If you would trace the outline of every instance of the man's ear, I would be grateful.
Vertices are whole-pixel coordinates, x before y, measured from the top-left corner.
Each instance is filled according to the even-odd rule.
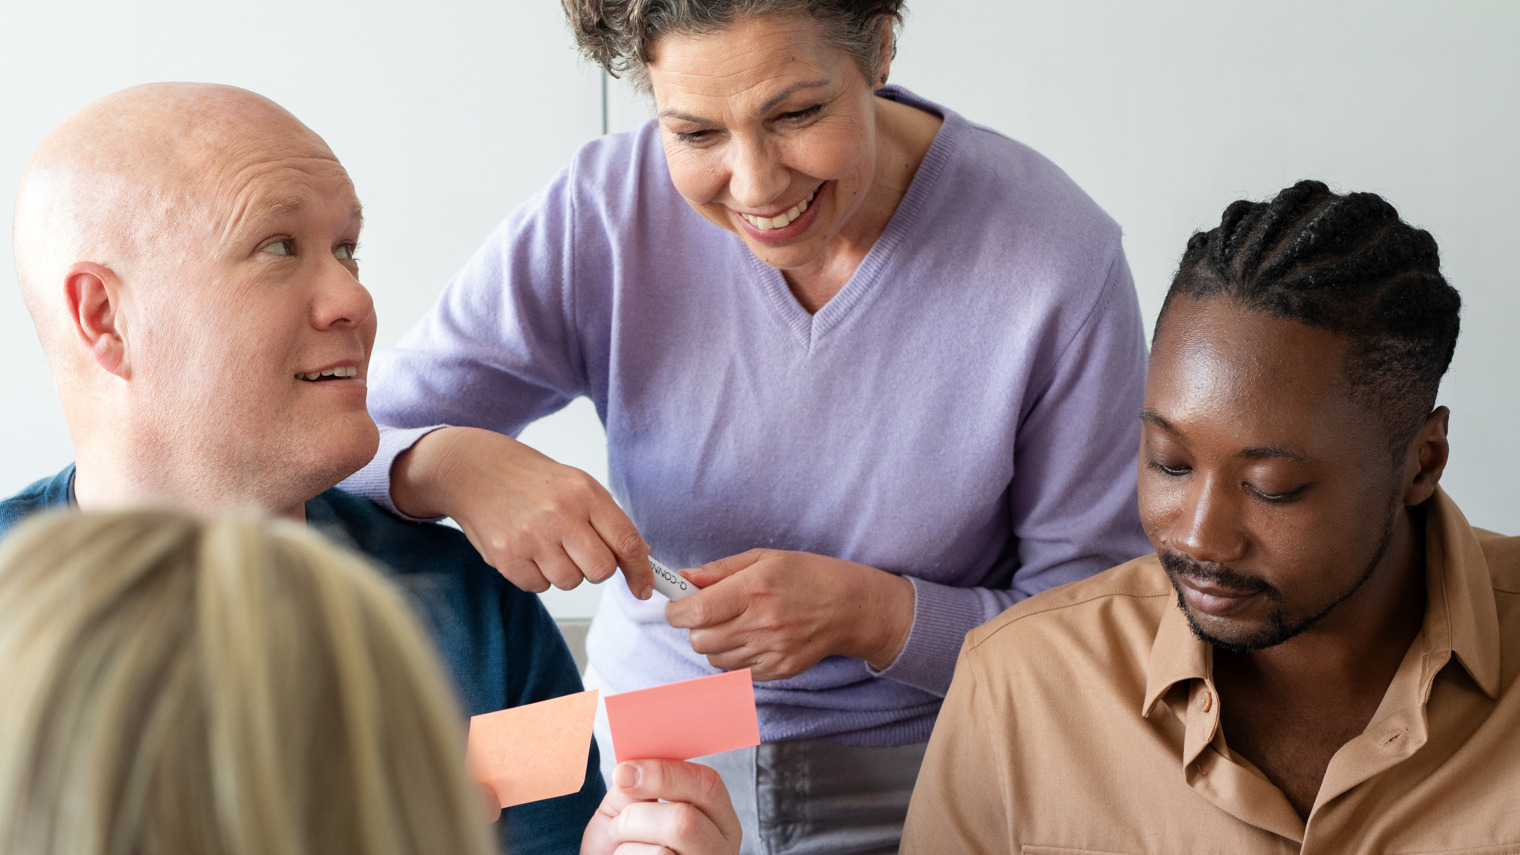
[[[1406,469],[1408,476],[1405,487],[1404,504],[1411,507],[1424,502],[1434,493],[1449,458],[1449,442],[1447,437],[1450,411],[1441,405],[1432,411],[1416,435],[1409,448]]]
[[[93,262],[75,262],[65,273],[65,287],[71,323],[75,332],[101,368],[122,379],[129,379],[130,373],[120,280],[110,269]]]

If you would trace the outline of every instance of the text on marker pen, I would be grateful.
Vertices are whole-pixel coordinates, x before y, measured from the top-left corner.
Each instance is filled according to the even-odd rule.
[[[697,590],[695,585],[661,562],[651,557],[650,562],[653,569],[655,590],[674,601],[693,595]]]

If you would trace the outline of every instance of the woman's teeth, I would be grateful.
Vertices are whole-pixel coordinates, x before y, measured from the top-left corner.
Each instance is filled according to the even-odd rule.
[[[324,378],[328,378],[345,379],[357,377],[358,371],[357,366],[350,366],[327,369],[319,372],[304,373],[297,376],[308,381],[314,381]]]
[[[781,228],[789,224],[806,211],[816,195],[817,189],[804,200],[781,215],[771,218],[753,216],[746,214],[739,214],[746,220],[760,230],[768,230]]]

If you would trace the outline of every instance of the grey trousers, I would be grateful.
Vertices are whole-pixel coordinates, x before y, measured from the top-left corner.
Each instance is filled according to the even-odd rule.
[[[927,743],[882,747],[849,746],[818,739],[763,744],[757,747],[699,758],[695,760],[720,772],[743,827],[742,855],[844,855],[897,852],[910,796]],[[604,712],[599,711],[595,730],[604,778],[610,779],[615,762]],[[590,668],[585,675],[586,688],[606,688]]]

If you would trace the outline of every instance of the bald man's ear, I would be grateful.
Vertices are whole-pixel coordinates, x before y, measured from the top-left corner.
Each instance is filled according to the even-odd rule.
[[[71,322],[75,332],[101,368],[122,379],[130,378],[120,282],[113,270],[92,262],[77,262],[66,271],[65,288]]]

